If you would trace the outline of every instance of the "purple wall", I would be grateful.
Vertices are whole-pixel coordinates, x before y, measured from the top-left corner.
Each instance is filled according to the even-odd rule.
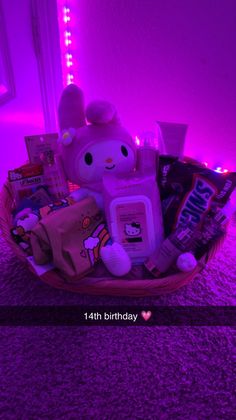
[[[186,153],[199,157],[213,165],[219,163],[230,169],[236,168],[236,120],[235,116],[236,104],[236,4],[234,0],[165,0],[78,0],[77,5],[78,31],[76,40],[78,45],[79,77],[88,101],[98,96],[109,99],[117,105],[123,121],[135,135],[139,130],[152,128],[156,119],[189,123],[189,128],[187,138]]]
[[[73,42],[77,49],[77,56],[79,68],[79,79],[88,101],[96,97],[109,99],[116,104],[125,125],[135,134],[144,129],[153,129],[155,119],[189,123],[187,139],[186,153],[208,161],[210,165],[218,164],[229,169],[236,169],[236,120],[235,116],[236,104],[236,4],[234,0],[165,0],[71,0],[71,9],[77,21],[77,30]],[[5,179],[7,170],[24,162],[26,158],[23,136],[44,131],[44,123],[37,67],[32,41],[29,0],[7,2],[3,0],[3,8],[5,15],[16,86],[16,98],[0,108],[0,117],[1,131],[0,142],[2,151],[0,177],[1,182]]]
[[[24,136],[28,134],[36,134],[44,131],[44,122],[38,73],[36,60],[33,48],[30,15],[30,0],[12,0],[11,2],[3,0],[2,3],[9,44],[9,53],[11,58],[15,82],[16,93],[16,97],[0,107],[0,124],[1,128],[0,143],[1,150],[0,165],[0,184],[6,181],[7,171],[25,163],[27,156],[24,140]]]

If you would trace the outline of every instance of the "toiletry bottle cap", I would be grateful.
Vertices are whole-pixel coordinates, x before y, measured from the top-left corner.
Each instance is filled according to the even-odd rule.
[[[158,149],[158,141],[156,136],[154,132],[150,131],[145,131],[147,132],[142,132],[139,137],[140,143],[140,147],[150,148],[157,149]]]

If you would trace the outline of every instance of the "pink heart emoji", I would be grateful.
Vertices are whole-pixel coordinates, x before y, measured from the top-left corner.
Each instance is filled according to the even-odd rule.
[[[141,314],[141,315],[145,321],[149,320],[152,315],[152,312],[151,311],[147,311],[146,313],[146,311],[142,311]]]

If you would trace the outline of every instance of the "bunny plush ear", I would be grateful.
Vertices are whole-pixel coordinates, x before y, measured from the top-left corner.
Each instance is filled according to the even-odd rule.
[[[85,120],[84,99],[82,90],[78,88],[75,84],[70,84],[63,90],[61,98],[59,103],[58,114],[60,130],[64,132],[72,127],[75,129],[82,127],[86,124]]]
[[[117,123],[118,122],[119,122],[116,109],[113,104],[110,103],[106,101],[97,100],[92,102],[87,106],[86,111],[86,117],[88,122],[95,125],[106,124],[113,122]]]

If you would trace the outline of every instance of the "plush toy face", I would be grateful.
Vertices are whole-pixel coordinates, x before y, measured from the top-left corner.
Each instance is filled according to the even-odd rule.
[[[75,164],[75,169],[78,180],[82,180],[84,182],[91,182],[95,181],[98,182],[102,181],[103,173],[125,174],[133,170],[135,165],[135,156],[134,152],[130,146],[121,141],[115,140],[107,140],[105,141],[100,141],[89,146],[83,149],[76,159]]]
[[[121,124],[114,105],[106,101],[92,101],[84,111],[83,93],[76,85],[70,84],[64,90],[62,94],[59,106],[59,118],[61,134],[60,140],[61,154],[63,165],[67,179],[77,185],[98,191],[102,186],[102,178],[107,173],[118,175],[125,175],[134,170],[136,161],[136,148],[131,135]]]

